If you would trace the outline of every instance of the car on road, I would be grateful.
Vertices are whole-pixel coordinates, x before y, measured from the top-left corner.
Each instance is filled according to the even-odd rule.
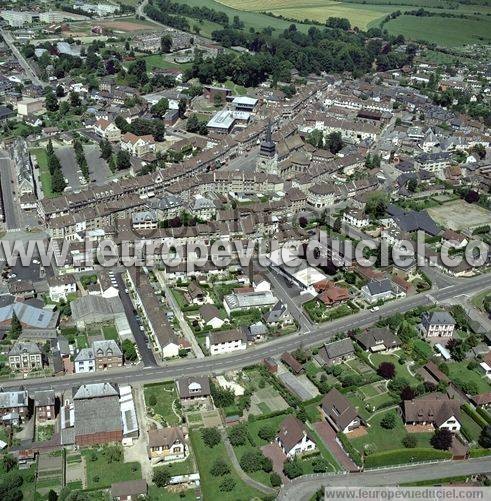
[[[379,311],[380,307],[379,309],[379,306],[375,306],[371,308],[370,307],[370,311],[374,312]]]
[[[129,292],[127,288],[125,288],[124,292],[127,294],[129,294]]]

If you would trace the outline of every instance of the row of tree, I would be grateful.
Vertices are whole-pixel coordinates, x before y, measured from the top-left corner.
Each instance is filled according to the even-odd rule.
[[[62,193],[66,187],[65,179],[62,172],[61,165],[59,160],[55,154],[51,139],[50,139],[46,148],[47,160],[48,167],[51,178],[51,186],[52,192],[57,193]]]

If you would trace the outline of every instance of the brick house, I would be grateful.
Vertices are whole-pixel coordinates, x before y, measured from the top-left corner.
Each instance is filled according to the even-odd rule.
[[[43,390],[41,391],[37,391],[34,395],[34,409],[35,417],[38,422],[42,422],[55,419],[56,415],[56,399],[54,390]]]
[[[96,370],[104,370],[109,368],[120,367],[123,365],[123,354],[117,343],[113,340],[97,340],[92,343],[95,359]]]

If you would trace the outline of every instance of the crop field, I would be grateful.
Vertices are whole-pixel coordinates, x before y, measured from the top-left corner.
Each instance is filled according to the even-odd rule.
[[[295,19],[302,21],[314,20],[323,22],[329,17],[343,17],[348,19],[352,25],[363,29],[378,26],[387,14],[398,10],[403,12],[423,7],[427,10],[437,14],[445,13],[462,14],[473,17],[461,19],[439,17],[420,17],[403,15],[394,20],[389,21],[385,26],[392,34],[401,34],[409,39],[433,42],[443,46],[455,46],[477,42],[486,42],[490,40],[489,29],[489,17],[486,15],[491,13],[491,5],[460,5],[455,9],[456,3],[449,0],[307,0],[271,0],[266,3],[261,0],[203,0],[207,6],[217,8],[217,4],[221,4],[222,10],[230,16],[237,15],[248,25],[254,22],[254,15],[256,21],[260,19],[275,28],[275,22],[288,22],[270,17],[271,22],[267,22],[266,12],[289,19]],[[189,0],[192,5],[200,0]],[[259,29],[264,26],[258,24]]]

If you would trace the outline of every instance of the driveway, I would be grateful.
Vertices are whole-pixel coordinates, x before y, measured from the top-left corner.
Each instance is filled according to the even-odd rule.
[[[262,453],[272,461],[273,467],[273,471],[277,473],[282,479],[282,482],[285,483],[290,480],[284,475],[283,470],[283,465],[287,458],[285,454],[281,449],[277,443],[273,443],[261,447]]]
[[[318,434],[321,438],[326,446],[345,470],[351,472],[356,472],[359,470],[355,463],[351,459],[337,441],[335,431],[327,421],[320,421],[313,425]]]

